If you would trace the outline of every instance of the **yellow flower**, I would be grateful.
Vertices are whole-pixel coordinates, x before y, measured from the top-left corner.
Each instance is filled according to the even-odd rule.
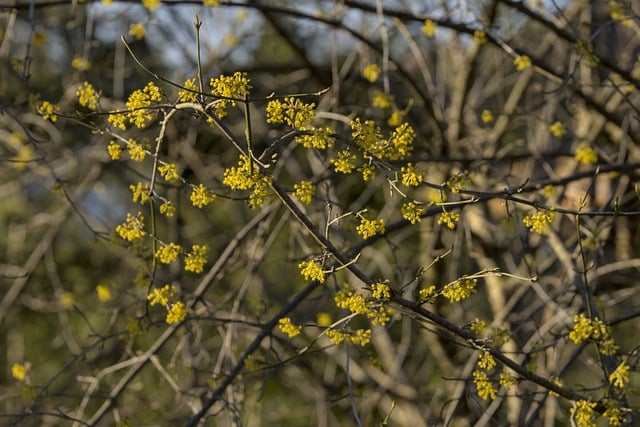
[[[294,184],[295,195],[302,204],[308,205],[311,203],[313,195],[315,191],[315,187],[312,182],[308,181],[301,181],[300,184]]]
[[[428,37],[433,37],[438,33],[437,24],[433,21],[429,19],[428,19],[426,20],[425,20],[424,24],[421,29],[424,35]]]
[[[166,284],[163,288],[154,288],[147,296],[150,306],[159,305],[167,306],[171,297],[175,296],[176,290],[173,285]]]
[[[436,287],[435,285],[431,285],[425,288],[421,288],[418,293],[419,299],[421,303],[432,303],[435,299],[437,296]]]
[[[391,291],[388,285],[384,283],[375,283],[371,285],[372,295],[372,297],[378,299],[389,299],[391,296]]]
[[[314,261],[303,261],[297,265],[300,270],[300,274],[304,277],[305,280],[314,280],[324,284],[325,279],[325,275],[322,269],[321,265]]]
[[[161,0],[142,0],[142,4],[151,12],[155,11],[156,9],[160,7],[161,3]]]
[[[68,310],[72,309],[75,302],[75,299],[73,293],[69,292],[63,292],[60,296],[59,300],[60,304],[63,309]]]
[[[544,232],[549,224],[554,221],[555,217],[555,213],[551,210],[542,210],[534,214],[523,216],[523,221],[524,225],[528,227],[531,231],[540,234]]]
[[[86,107],[91,110],[96,110],[98,103],[98,94],[93,86],[89,82],[84,82],[78,89],[76,92],[76,96],[78,96],[78,101],[81,106]]]
[[[54,123],[56,122],[58,117],[56,113],[60,111],[59,107],[53,104],[48,101],[43,101],[38,108],[38,113],[44,118],[42,119],[48,120]]]
[[[481,116],[481,120],[486,124],[493,122],[494,118],[492,113],[490,110],[486,109],[484,111],[483,109]]]
[[[182,249],[182,247],[176,243],[170,242],[170,243],[161,247],[156,251],[155,256],[161,263],[168,264],[173,262],[176,260]]]
[[[469,327],[470,330],[477,336],[482,336],[486,330],[486,321],[479,319],[475,318],[471,323]]]
[[[478,367],[487,370],[489,370],[496,366],[496,362],[492,355],[486,350],[482,350],[479,355],[477,363]]]
[[[186,255],[185,260],[185,271],[189,271],[198,274],[203,272],[204,266],[207,262],[208,250],[208,246],[204,245],[192,245],[192,251]]]
[[[125,121],[126,117],[125,114],[113,111],[109,113],[108,122],[113,126],[117,128],[122,130],[126,130],[126,125]]]
[[[403,117],[402,113],[396,111],[392,113],[387,121],[388,125],[392,127],[397,127],[401,125],[403,121]]]
[[[139,162],[143,161],[146,156],[146,152],[142,146],[132,139],[129,139],[128,144],[128,149],[130,157],[133,161]]]
[[[82,58],[78,56],[75,56],[72,60],[71,64],[72,68],[73,68],[80,71],[86,71],[90,69],[91,67],[91,63],[89,60]]]
[[[172,217],[175,213],[176,209],[174,205],[169,201],[167,201],[161,205],[159,211],[160,209],[160,213],[168,217]]]
[[[141,205],[142,204],[146,203],[150,197],[149,192],[149,188],[147,184],[144,185],[138,181],[137,185],[130,185],[130,189],[133,194],[133,202],[136,203],[139,201]]]
[[[185,81],[183,85],[185,89],[178,91],[179,102],[195,102],[197,98],[197,92],[199,92],[199,88],[196,84],[196,78],[192,78]]]
[[[408,186],[412,186],[414,187],[420,185],[424,177],[424,174],[416,172],[413,164],[409,162],[405,168],[404,165],[401,169],[402,174],[401,181],[403,185]]]
[[[167,163],[159,166],[158,171],[163,178],[167,181],[174,181],[179,179],[179,174],[178,174],[176,165],[172,163]]]
[[[235,99],[240,99],[246,96],[251,88],[247,74],[243,72],[236,72],[231,76],[220,75],[219,77],[210,79],[211,92],[215,97],[220,97],[215,109],[216,115],[223,118],[226,114],[226,109],[227,105],[235,106],[236,104]]]
[[[146,233],[144,230],[144,218],[139,211],[135,217],[128,213],[124,224],[119,225],[116,227],[116,231],[120,236],[122,238],[129,241],[132,241],[143,237]]]
[[[171,306],[166,316],[166,324],[172,324],[181,322],[186,317],[187,313],[187,309],[184,303],[179,301]]]
[[[318,326],[325,327],[329,327],[332,323],[332,319],[330,314],[325,312],[319,312],[317,315],[317,322]]]
[[[487,41],[486,35],[485,31],[481,30],[476,30],[473,35],[473,39],[477,44],[481,45],[486,43]]]
[[[376,90],[374,95],[372,103],[373,107],[383,109],[390,108],[392,105],[392,98],[388,95],[381,91]]]
[[[298,129],[306,130],[315,117],[315,103],[305,104],[300,99],[292,97],[286,97],[283,101],[277,100],[272,100],[267,104],[266,111],[267,122],[277,124],[283,123]]]
[[[374,83],[378,79],[380,74],[382,71],[378,65],[376,64],[370,64],[363,69],[362,73],[363,77],[371,83]]]
[[[495,388],[485,372],[479,371],[473,371],[473,380],[476,386],[479,396],[483,399],[495,399],[497,396],[497,392]]]
[[[528,68],[532,65],[530,58],[526,55],[521,55],[517,57],[516,57],[513,62],[516,67],[517,71],[522,71]]]
[[[117,160],[121,157],[122,151],[122,150],[119,144],[118,145],[114,140],[110,141],[108,145],[107,150],[111,159],[113,160]]]
[[[407,202],[402,205],[401,210],[402,217],[407,220],[413,224],[420,223],[422,219],[422,215],[425,213],[426,209],[420,205],[416,204],[415,202],[411,201],[412,202]]]
[[[313,148],[323,150],[334,145],[335,139],[333,132],[330,128],[322,128],[310,127],[306,129],[304,134],[295,137],[295,141],[307,148]]]
[[[578,427],[595,427],[596,425],[593,421],[596,414],[594,410],[596,406],[596,402],[592,402],[583,400],[578,400],[575,404],[575,406],[570,409],[570,411]]]
[[[342,151],[338,152],[335,159],[331,159],[330,161],[334,166],[334,170],[341,173],[348,174],[352,172],[355,168],[356,155],[347,150]]]
[[[279,329],[284,333],[290,338],[294,337],[300,334],[301,330],[302,330],[302,326],[294,325],[288,317],[279,319]]]
[[[144,29],[144,24],[143,24],[139,22],[135,23],[132,23],[129,28],[129,34],[135,38],[135,39],[140,40],[144,38],[146,34],[145,27]]]
[[[356,231],[361,235],[364,240],[378,234],[382,234],[385,232],[384,219],[376,220],[370,220],[365,218],[361,218],[360,224],[356,227]]]
[[[499,380],[499,384],[504,387],[510,387],[516,384],[517,384],[517,379],[514,377],[510,375],[503,372],[501,372],[500,375]]]
[[[98,299],[102,302],[106,302],[110,301],[112,297],[111,294],[109,287],[105,285],[98,285],[96,288],[96,292]]]
[[[446,285],[442,290],[441,293],[444,297],[448,299],[450,303],[458,302],[465,299],[469,298],[471,294],[476,292],[477,279],[462,279]]]
[[[609,377],[609,382],[615,387],[620,388],[624,388],[629,381],[629,372],[630,366],[623,361],[615,370]]]
[[[445,224],[448,228],[453,230],[455,228],[456,224],[460,219],[460,214],[456,212],[449,212],[443,211],[438,220],[438,224]]]
[[[566,134],[566,130],[563,123],[559,121],[557,121],[548,127],[550,131],[554,137],[561,137],[565,135]]]
[[[193,187],[191,192],[190,199],[193,205],[194,206],[200,208],[205,207],[215,199],[215,194],[206,189],[203,184],[199,184],[197,187]]]
[[[27,364],[23,364],[15,363],[12,365],[11,372],[13,377],[19,381],[23,381],[25,380],[27,376],[28,368]]]
[[[590,147],[585,143],[582,143],[576,148],[574,157],[577,162],[583,164],[588,165],[596,163],[598,159],[597,155],[594,149]]]
[[[220,3],[219,0],[203,0],[203,5],[206,7],[214,6],[219,6]]]

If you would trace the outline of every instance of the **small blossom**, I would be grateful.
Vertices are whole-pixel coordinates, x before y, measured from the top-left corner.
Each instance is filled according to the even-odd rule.
[[[473,40],[479,45],[485,44],[487,41],[486,35],[485,31],[481,30],[475,30],[473,36]]]
[[[71,292],[64,292],[59,296],[59,301],[61,306],[64,310],[68,310],[72,309],[75,303],[75,298],[73,293]]]
[[[595,410],[596,402],[592,402],[583,400],[578,400],[575,404],[575,406],[570,409],[570,411],[578,427],[595,427],[594,419],[596,415]]]
[[[72,60],[71,64],[72,68],[73,68],[79,71],[88,71],[91,67],[91,62],[88,60],[78,56],[75,56]]]
[[[179,179],[179,174],[178,174],[176,165],[172,163],[167,163],[159,166],[158,171],[163,178],[167,181],[174,181]]]
[[[208,250],[208,246],[204,245],[192,245],[192,251],[188,253],[185,257],[185,268],[184,266],[185,271],[188,271],[199,274],[203,272],[204,266],[207,262]]]
[[[279,329],[284,333],[290,338],[294,337],[300,334],[301,330],[302,330],[302,326],[294,325],[288,317],[279,319]]]
[[[80,105],[89,109],[93,111],[97,109],[98,103],[98,94],[93,86],[89,82],[84,82],[78,89],[76,92],[76,96],[78,97],[78,101]]]
[[[99,301],[103,302],[107,302],[111,300],[112,298],[110,290],[108,286],[104,285],[98,285],[96,288],[96,293],[99,300]]]
[[[364,68],[362,73],[363,77],[371,83],[373,83],[378,80],[379,76],[382,71],[378,65],[376,64],[370,64]]]
[[[629,369],[630,369],[629,365],[622,361],[615,370],[609,377],[609,382],[614,386],[618,388],[624,388],[627,383],[628,385],[629,379]]]
[[[554,137],[561,137],[565,135],[566,133],[566,129],[563,123],[559,121],[557,121],[552,124],[548,127],[550,131]]]
[[[25,380],[27,376],[28,368],[27,364],[23,364],[15,363],[12,365],[11,372],[13,377],[19,381],[25,381]]]
[[[120,159],[122,153],[122,149],[121,146],[114,141],[113,140],[109,142],[107,149],[109,155],[112,160],[116,160]]]
[[[325,275],[322,269],[321,265],[314,261],[303,261],[297,265],[300,270],[300,274],[304,277],[305,280],[314,280],[324,284],[325,279]]]
[[[421,29],[424,35],[430,38],[435,36],[438,32],[437,25],[434,21],[428,19],[424,21],[424,24]]]
[[[220,4],[219,0],[203,0],[203,5],[206,7],[212,7],[219,6]]]
[[[514,377],[510,375],[503,372],[501,372],[499,378],[499,384],[502,386],[507,388],[517,384],[517,379]]]
[[[448,228],[453,230],[455,228],[456,224],[460,219],[460,214],[456,212],[450,212],[444,211],[440,216],[438,219],[438,224],[445,224]]]
[[[317,322],[318,326],[323,327],[327,327],[331,325],[332,323],[332,318],[330,314],[325,312],[319,312],[317,315]]]
[[[136,203],[139,201],[141,205],[142,204],[146,203],[150,198],[148,185],[138,182],[137,185],[130,185],[130,189],[133,194],[133,202]]]
[[[402,174],[401,181],[403,185],[408,186],[412,186],[414,187],[420,185],[420,184],[424,178],[424,174],[416,172],[413,164],[408,162],[407,166],[403,166],[401,169]]]
[[[597,155],[594,149],[590,147],[585,143],[581,143],[576,149],[574,157],[577,162],[583,164],[588,165],[596,163],[598,159]]]
[[[161,0],[142,0],[142,5],[146,8],[151,12],[152,12],[159,8],[161,4]]]
[[[381,91],[375,91],[375,95],[374,95],[372,103],[373,107],[383,109],[390,108],[392,105],[392,98],[388,95]]]
[[[295,184],[294,187],[295,191],[295,195],[302,204],[308,205],[311,203],[313,195],[315,191],[315,187],[312,182],[308,181],[301,181],[300,184]]]
[[[418,292],[419,299],[421,303],[432,303],[434,302],[436,297],[437,297],[437,289],[435,285],[431,285],[425,288],[421,288]]]
[[[161,263],[168,264],[174,262],[178,257],[183,247],[175,243],[172,242],[168,244],[161,247],[156,250],[155,256]]]
[[[171,306],[166,316],[166,323],[170,325],[173,324],[178,323],[184,320],[187,314],[187,308],[183,302],[179,301],[171,305]]]
[[[346,150],[338,152],[335,159],[331,159],[330,161],[334,166],[334,170],[341,173],[345,174],[349,174],[355,169],[355,165],[356,155]]]
[[[125,120],[127,115],[113,111],[109,113],[108,122],[114,127],[122,130],[126,130],[126,125]]]
[[[162,288],[154,288],[147,296],[150,306],[159,305],[167,306],[171,298],[175,295],[176,291],[175,286],[167,284]]]
[[[528,227],[531,231],[540,234],[544,232],[549,224],[554,221],[555,217],[555,213],[551,210],[542,210],[534,214],[523,216],[523,221],[524,225]]]
[[[477,336],[482,336],[486,330],[487,324],[486,326],[486,321],[479,319],[475,318],[471,323],[469,327],[470,330]]]
[[[136,23],[132,23],[129,28],[129,34],[133,37],[138,40],[142,40],[145,37],[146,33],[145,28],[143,23],[138,22]]]
[[[38,113],[42,116],[44,120],[48,120],[54,123],[56,122],[58,117],[57,114],[61,109],[57,106],[52,104],[48,101],[43,101],[38,108]]]
[[[401,125],[403,121],[403,114],[399,112],[395,111],[390,115],[390,116],[388,120],[387,121],[388,125],[392,127],[397,127]]]
[[[179,102],[195,102],[197,98],[197,92],[200,90],[196,84],[196,78],[192,78],[185,81],[183,85],[185,89],[178,91]]]
[[[363,239],[369,238],[378,234],[382,234],[385,232],[384,219],[376,220],[370,220],[362,217],[360,224],[356,227],[356,231],[361,235]]]
[[[193,205],[194,206],[200,208],[205,207],[215,199],[215,194],[206,189],[202,183],[197,186],[192,188],[192,193],[191,191],[190,199]]]
[[[493,122],[494,118],[494,117],[491,111],[487,109],[486,109],[482,111],[481,115],[481,119],[483,123],[487,124]]]
[[[142,146],[132,139],[130,139],[128,143],[128,150],[130,157],[133,161],[139,162],[143,161],[146,156],[146,152]]]
[[[476,386],[479,396],[483,399],[495,399],[497,396],[497,391],[485,372],[475,370],[473,373],[473,380]]]
[[[147,234],[144,230],[144,218],[139,211],[136,217],[128,213],[124,224],[119,225],[116,227],[116,231],[122,238],[126,240],[131,241],[141,238]]]
[[[492,355],[486,350],[482,350],[479,355],[477,363],[478,367],[486,370],[490,370],[496,366],[496,362]]]
[[[477,279],[461,279],[449,284],[448,284],[442,289],[441,293],[444,297],[448,299],[450,303],[458,302],[468,298],[474,293],[476,292]]]
[[[415,203],[416,202],[410,201],[412,202],[407,202],[402,205],[401,210],[401,214],[403,218],[414,224],[421,222],[422,216],[426,211],[424,207]]]
[[[520,71],[526,70],[527,68],[531,67],[532,64],[530,58],[526,55],[521,55],[517,57],[516,57],[513,62],[516,67],[517,70]]]
[[[391,296],[391,291],[388,285],[384,283],[375,283],[371,285],[372,295],[372,297],[376,299],[389,299]]]
[[[175,213],[176,209],[174,205],[169,201],[167,201],[161,205],[159,209],[161,214],[162,214],[168,217],[172,217]]]

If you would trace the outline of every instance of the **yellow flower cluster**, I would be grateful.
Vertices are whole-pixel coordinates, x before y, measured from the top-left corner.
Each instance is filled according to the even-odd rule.
[[[455,175],[451,177],[447,180],[446,184],[450,191],[455,194],[465,190],[469,186],[471,182],[469,176],[469,172],[465,170],[465,171],[460,172]]]
[[[614,372],[611,373],[609,377],[609,382],[615,387],[620,388],[624,388],[629,382],[629,374],[630,366],[623,361],[617,367]]]
[[[356,231],[361,235],[364,240],[378,234],[383,234],[385,231],[384,219],[374,220],[370,220],[365,218],[361,218],[360,224],[356,227]]]
[[[486,321],[479,319],[475,318],[471,323],[469,327],[470,330],[477,336],[482,336],[486,330],[487,325]]]
[[[121,157],[122,151],[122,149],[120,145],[115,142],[115,141],[111,140],[108,145],[107,150],[109,155],[112,160],[117,160]]]
[[[429,286],[425,288],[421,288],[418,293],[418,296],[421,303],[433,303],[438,295],[437,290],[435,285],[429,285]]]
[[[161,164],[158,168],[158,171],[163,178],[167,181],[174,181],[179,179],[179,176],[176,165],[172,163]]]
[[[117,226],[116,231],[120,236],[122,238],[128,241],[132,241],[144,237],[146,233],[144,230],[144,218],[139,211],[135,217],[128,212],[124,223]]]
[[[175,207],[170,201],[165,201],[160,207],[160,213],[168,217],[172,217],[175,213],[176,208]]]
[[[205,207],[215,199],[215,194],[212,192],[206,189],[204,185],[201,183],[197,186],[193,187],[190,196],[191,203],[196,207],[199,208]]]
[[[129,138],[128,145],[128,150],[131,160],[138,162],[143,161],[146,156],[146,152],[142,145],[138,144],[135,140]]]
[[[487,41],[486,32],[482,30],[475,30],[473,36],[473,40],[479,45],[485,44]]]
[[[473,373],[473,380],[476,386],[479,396],[483,399],[495,399],[497,396],[497,391],[492,382],[488,377],[486,373],[482,371],[476,370]]]
[[[91,62],[87,59],[83,58],[79,56],[75,56],[72,60],[71,65],[73,69],[80,71],[88,71],[91,67]]]
[[[174,262],[178,257],[183,247],[175,243],[171,242],[168,244],[164,245],[156,250],[155,256],[161,263],[168,264]]]
[[[478,358],[477,365],[478,367],[485,370],[489,370],[493,369],[496,365],[496,362],[492,355],[486,350],[481,350]]]
[[[302,326],[295,325],[292,323],[290,318],[286,317],[279,320],[279,329],[284,333],[290,338],[294,337],[300,334],[301,330],[302,330]]]
[[[401,179],[402,184],[406,186],[411,186],[415,187],[419,185],[424,178],[424,173],[417,173],[413,164],[408,162],[407,166],[403,166],[401,169],[402,176]]]
[[[342,150],[336,154],[336,158],[330,160],[334,167],[335,171],[340,173],[347,174],[351,173],[355,168],[356,155],[347,150]]]
[[[481,115],[481,119],[483,123],[487,124],[493,122],[494,118],[494,117],[491,111],[487,109],[486,109],[482,111]]]
[[[139,201],[141,205],[142,204],[146,203],[150,197],[148,184],[143,184],[139,182],[135,185],[131,185],[129,187],[133,194],[133,202],[136,203]]]
[[[129,34],[133,37],[138,40],[142,40],[145,37],[146,33],[144,26],[144,24],[140,22],[136,22],[138,23],[132,23],[129,28]]]
[[[380,90],[375,90],[372,102],[373,107],[382,109],[386,109],[392,107],[392,97]]]
[[[195,102],[197,99],[197,92],[199,92],[199,88],[196,84],[196,78],[192,78],[186,80],[183,85],[184,89],[178,92],[178,102]]]
[[[43,101],[38,108],[37,111],[43,118],[43,119],[48,120],[54,123],[56,122],[58,117],[57,114],[61,109],[57,106],[52,104],[48,101]]]
[[[372,297],[376,299],[389,299],[391,296],[391,291],[389,287],[386,283],[375,283],[371,285],[372,295]]]
[[[599,345],[599,349],[602,354],[609,355],[613,354],[618,350],[618,346],[616,345],[614,340],[611,336],[610,329],[604,322],[597,318],[591,319],[587,318],[584,313],[574,316],[574,323],[569,334],[569,339],[575,343],[578,344],[586,340],[592,340],[597,341]]]
[[[376,170],[375,166],[371,165],[364,165],[356,169],[362,174],[362,178],[364,182],[368,182],[374,179],[376,175]]]
[[[302,135],[296,136],[295,141],[306,148],[313,148],[323,150],[333,146],[335,139],[333,132],[330,128],[323,128],[309,127]]]
[[[302,204],[308,205],[310,204],[315,191],[315,187],[312,182],[308,181],[301,181],[300,184],[294,184],[295,195]]]
[[[138,89],[131,93],[125,105],[128,110],[126,116],[132,124],[139,128],[143,128],[147,123],[153,119],[153,115],[150,108],[153,102],[158,102],[162,100],[163,96],[161,91],[153,82],[149,82],[143,89]]]
[[[456,212],[451,212],[443,211],[438,220],[438,224],[446,224],[446,226],[450,229],[454,229],[456,224],[460,219],[460,214]]]
[[[192,251],[186,254],[184,261],[185,265],[184,269],[187,271],[199,274],[203,272],[204,266],[207,262],[208,252],[208,245],[196,245],[192,245]]]
[[[368,301],[361,295],[356,293],[351,290],[349,284],[344,284],[342,288],[334,295],[334,300],[337,307],[348,310],[352,313],[366,316],[370,320],[371,324],[385,326],[391,318],[392,310],[380,305],[378,301]],[[372,285],[372,289],[380,296],[388,295],[386,298],[390,297],[390,290],[386,284],[378,283],[374,289]],[[380,285],[384,286],[381,289]]]
[[[526,55],[519,55],[521,56],[517,56],[514,60],[513,63],[518,71],[522,71],[527,69],[531,67],[532,64],[530,58]]]
[[[249,206],[252,208],[262,207],[264,200],[268,193],[268,188],[271,183],[271,177],[261,175],[257,169],[252,169],[252,165],[249,158],[242,156],[239,161],[237,166],[228,168],[224,171],[223,184],[234,190],[243,190],[252,189],[253,191],[249,198]]]
[[[530,231],[541,234],[545,231],[547,227],[555,218],[555,213],[551,210],[542,210],[534,214],[523,216],[523,221],[524,225],[530,229]]]
[[[594,402],[583,400],[578,400],[575,405],[570,411],[575,422],[577,426],[582,427],[595,427],[594,419],[596,415],[595,409],[596,405],[596,402]]]
[[[476,292],[476,288],[478,280],[476,279],[464,279],[464,278],[445,285],[441,292],[442,295],[449,300],[450,303],[458,302],[468,298],[474,293]]]
[[[561,137],[565,135],[567,131],[563,123],[559,121],[557,121],[552,124],[548,127],[550,131],[554,137]]]
[[[161,0],[142,0],[142,5],[146,8],[151,12],[152,12],[159,8],[161,4]]]
[[[236,72],[231,76],[220,75],[219,77],[210,79],[211,94],[219,98],[215,107],[215,112],[218,117],[222,117],[226,116],[227,112],[226,110],[228,106],[235,106],[237,100],[243,100],[251,88],[247,73],[241,72]]]
[[[517,379],[511,375],[501,372],[499,378],[499,384],[504,387],[510,387],[516,384],[517,384]]]
[[[373,83],[378,80],[379,76],[380,75],[382,71],[378,65],[376,64],[371,64],[369,65],[368,65],[363,69],[362,74],[365,79],[371,83]]]
[[[629,28],[633,27],[633,21],[632,14],[625,11],[623,4],[617,1],[609,1],[608,5],[610,16],[614,21],[621,21],[622,25]]]
[[[286,97],[283,101],[277,100],[272,100],[267,104],[266,111],[267,122],[275,124],[285,124],[294,128],[303,130],[307,128],[315,117],[315,103],[307,104],[303,103],[300,99],[293,97]]]
[[[312,260],[313,261],[303,261],[298,264],[298,268],[300,269],[300,273],[304,278],[306,280],[312,280],[324,283],[325,279],[325,275],[320,264]]]
[[[163,288],[155,288],[152,292],[148,294],[147,299],[151,306],[158,305],[163,305],[167,310],[167,314],[165,320],[167,324],[172,324],[181,322],[187,316],[187,309],[185,304],[180,301],[173,303],[170,302],[176,294],[175,286],[166,284]]]
[[[606,408],[602,415],[608,419],[609,425],[616,427],[625,425],[626,421],[624,413],[630,410],[627,408],[621,409],[618,404],[618,402],[612,399],[607,399],[605,402]]]
[[[76,91],[76,96],[78,97],[78,101],[80,105],[94,111],[97,109],[98,103],[98,94],[93,86],[89,83],[85,81]]]
[[[11,372],[13,377],[19,381],[24,381],[27,377],[28,369],[27,364],[23,364],[15,363],[12,365]]]
[[[412,201],[403,204],[401,208],[401,213],[402,217],[413,224],[420,223],[422,219],[422,215],[427,211],[423,206],[419,205]]]
[[[421,29],[424,35],[430,38],[434,37],[437,33],[438,32],[437,25],[434,21],[428,19],[426,20],[425,20],[423,25]]]
[[[371,329],[359,329],[355,331],[348,331],[346,332],[334,330],[330,330],[325,333],[334,344],[338,345],[345,341],[352,344],[362,346],[366,346],[370,342],[371,334]]]
[[[581,143],[576,149],[574,157],[577,162],[583,164],[588,165],[596,163],[598,159],[597,155],[594,149],[590,147],[585,143]]]
[[[112,298],[110,290],[108,286],[100,284],[96,288],[96,292],[98,299],[102,302],[107,302],[111,300]]]

